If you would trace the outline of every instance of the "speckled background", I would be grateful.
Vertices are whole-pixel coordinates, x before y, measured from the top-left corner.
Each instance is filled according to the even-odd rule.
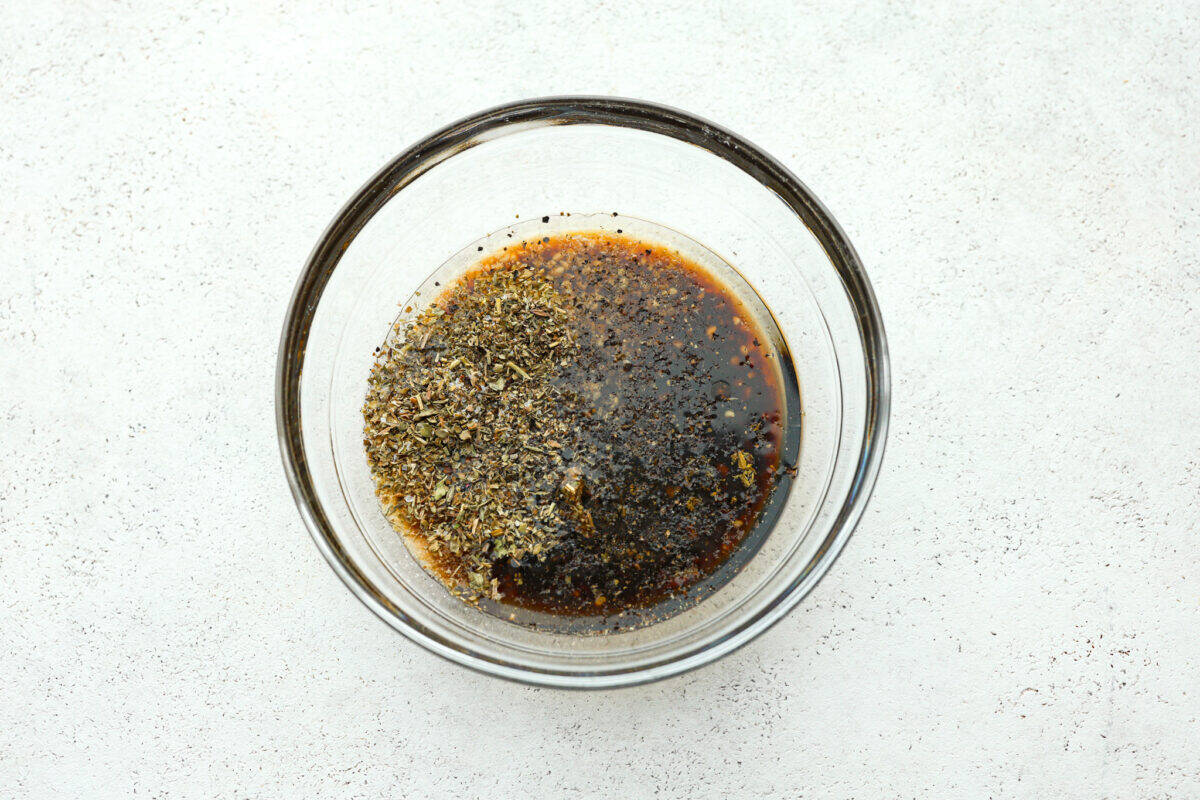
[[[366,4],[113,4],[81,2],[0,7],[0,622],[0,796],[123,797],[1191,798],[1200,796],[1200,181],[1200,12],[1195,4],[797,4],[572,2]],[[839,563],[798,610],[762,638],[718,664],[662,684],[611,693],[574,694],[509,685],[442,662],[387,629],[341,585],[308,539],[285,484],[274,439],[273,376],[278,331],[294,280],[315,239],[346,197],[391,156],[433,128],[487,105],[533,95],[587,92],[667,102],[724,123],[780,157],[831,207],[867,263],[889,328],[895,381],[891,439],[872,505]]]

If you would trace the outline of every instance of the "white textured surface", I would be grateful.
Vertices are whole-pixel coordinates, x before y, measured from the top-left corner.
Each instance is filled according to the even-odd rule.
[[[793,5],[521,2],[498,8],[419,3],[395,12],[372,4],[240,6],[6,3],[0,11],[0,531],[0,795],[7,797],[889,797],[1188,798],[1200,796],[1200,86],[1200,13],[1194,3],[1018,7],[989,1],[905,9],[869,2],[790,11]],[[570,694],[505,684],[444,663],[386,629],[336,579],[307,538],[284,481],[275,443],[272,388],[277,335],[295,276],[316,238],[343,200],[389,157],[438,125],[502,100],[562,92],[610,93],[666,102],[722,122],[779,156],[830,206],[867,262],[889,327],[895,380],[892,437],[872,506],[841,560],[800,609],[762,638],[713,667],[657,685],[607,694]]]

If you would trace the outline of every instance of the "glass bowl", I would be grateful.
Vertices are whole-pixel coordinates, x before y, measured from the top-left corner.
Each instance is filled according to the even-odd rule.
[[[392,627],[440,656],[486,673],[539,685],[576,688],[615,687],[660,679],[708,663],[754,638],[796,605],[831,566],[862,514],[880,465],[888,420],[889,386],[887,350],[880,314],[862,265],[840,228],[811,192],[778,162],[743,139],[702,119],[662,106],[614,98],[565,97],[528,100],[481,112],[430,135],[389,163],[356,193],[324,232],[300,276],[284,323],[277,372],[277,425],[285,470],[302,517],[327,561],[356,596]],[[465,246],[522,221],[554,217],[558,226],[594,229],[614,214],[678,232],[718,254],[763,298],[790,352],[800,391],[799,448],[794,479],[770,532],[736,574],[702,601],[652,625],[611,633],[582,635],[513,624],[457,600],[413,558],[380,509],[362,445],[361,409],[375,349],[384,341],[404,302]]]

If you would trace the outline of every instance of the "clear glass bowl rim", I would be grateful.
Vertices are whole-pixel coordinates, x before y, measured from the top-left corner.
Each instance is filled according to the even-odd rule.
[[[493,107],[439,129],[398,155],[365,183],[341,209],[318,240],[297,281],[284,322],[277,357],[276,386],[277,433],[285,474],[305,525],[329,564],[354,595],[391,627],[432,652],[479,672],[532,684],[568,688],[594,688],[635,685],[665,678],[716,660],[760,635],[801,601],[836,560],[866,508],[881,464],[890,411],[890,365],[882,318],[863,264],[839,225],[812,192],[781,163],[745,139],[702,118],[663,105],[623,98],[592,96],[561,96],[529,99]],[[320,504],[307,463],[301,428],[300,381],[309,331],[323,291],[346,249],[381,207],[413,180],[456,154],[505,133],[542,125],[599,124],[652,132],[697,146],[731,163],[769,189],[797,215],[817,239],[837,273],[854,310],[862,346],[867,386],[863,440],[856,462],[853,482],[815,559],[764,610],[721,639],[668,661],[634,669],[591,674],[537,670],[488,658],[452,645],[392,604],[374,588],[345,551]]]

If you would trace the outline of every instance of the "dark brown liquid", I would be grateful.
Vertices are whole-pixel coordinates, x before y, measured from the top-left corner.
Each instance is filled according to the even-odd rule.
[[[648,609],[685,594],[719,569],[753,529],[785,471],[780,458],[784,401],[771,347],[737,297],[702,268],[670,250],[626,236],[590,233],[559,235],[514,244],[482,263],[475,272],[527,264],[544,267],[578,319],[579,357],[559,369],[552,381],[562,389],[573,425],[561,449],[564,467],[580,477],[583,504],[594,525],[573,525],[543,557],[498,561],[493,570],[503,599],[480,604],[507,617],[508,605],[553,615],[596,616]],[[445,580],[454,573],[455,563],[446,559],[433,565]]]

